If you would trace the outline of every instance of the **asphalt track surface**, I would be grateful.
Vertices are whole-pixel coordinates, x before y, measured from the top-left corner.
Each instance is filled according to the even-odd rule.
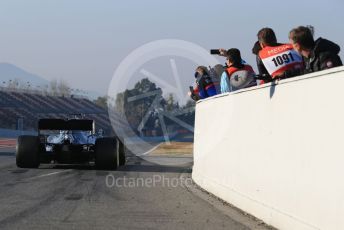
[[[155,160],[162,157],[164,161],[177,161],[180,166],[162,166],[133,156],[127,158],[127,164],[116,171],[103,171],[95,170],[93,166],[47,165],[41,165],[39,169],[21,169],[16,167],[13,146],[1,145],[0,150],[0,229],[155,229],[270,229],[251,217],[246,215],[200,190],[190,182],[192,164],[186,164],[181,166],[178,157],[154,156]]]

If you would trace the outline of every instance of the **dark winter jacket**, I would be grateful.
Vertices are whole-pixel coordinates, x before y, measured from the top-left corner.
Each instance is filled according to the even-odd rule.
[[[309,58],[304,58],[305,64],[305,74],[323,70],[343,65],[341,60],[339,56],[340,48],[338,45],[328,40],[321,38],[320,38],[315,41],[315,46]]]
[[[259,56],[259,51],[262,49],[259,43],[259,41],[257,41],[254,45],[252,49],[252,53],[256,55],[256,60],[257,64],[258,72],[260,76],[269,76],[269,74],[264,65],[262,61]],[[276,44],[275,45],[275,46],[282,45],[278,43]]]

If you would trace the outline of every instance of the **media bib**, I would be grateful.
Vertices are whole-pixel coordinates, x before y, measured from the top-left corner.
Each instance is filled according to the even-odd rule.
[[[286,44],[281,46],[273,47],[266,47],[259,52],[259,56],[262,60],[263,63],[265,67],[269,73],[273,78],[282,74],[287,70],[292,69],[297,69],[302,68],[303,64],[302,65],[303,61],[302,58],[293,48],[290,44]]]

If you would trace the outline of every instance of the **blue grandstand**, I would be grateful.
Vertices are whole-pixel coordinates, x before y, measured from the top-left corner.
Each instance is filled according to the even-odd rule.
[[[66,118],[70,117],[70,114],[84,114],[86,119],[95,119],[96,129],[103,129],[105,134],[112,135],[112,130],[106,109],[100,107],[88,99],[74,96],[68,97],[43,95],[40,93],[33,91],[27,91],[9,90],[4,88],[0,90],[0,128],[7,129],[18,129],[30,131],[36,131],[37,127],[38,119],[43,118]]]

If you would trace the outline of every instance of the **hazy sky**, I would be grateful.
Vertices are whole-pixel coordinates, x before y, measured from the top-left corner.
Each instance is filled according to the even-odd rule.
[[[334,41],[344,48],[344,32],[342,24],[344,20],[344,4],[342,0],[314,1],[244,1],[227,1],[177,0],[173,1],[153,0],[127,0],[123,1],[107,0],[0,0],[0,62],[8,62],[49,79],[64,78],[71,86],[106,93],[109,82],[117,66],[134,49],[148,42],[160,39],[180,39],[196,43],[207,49],[223,47],[227,48],[236,47],[241,49],[243,58],[255,67],[255,58],[251,53],[252,46],[256,39],[257,32],[260,28],[268,26],[273,28],[281,42],[286,42],[288,33],[294,26],[311,24],[315,27],[316,37],[321,36]]]

